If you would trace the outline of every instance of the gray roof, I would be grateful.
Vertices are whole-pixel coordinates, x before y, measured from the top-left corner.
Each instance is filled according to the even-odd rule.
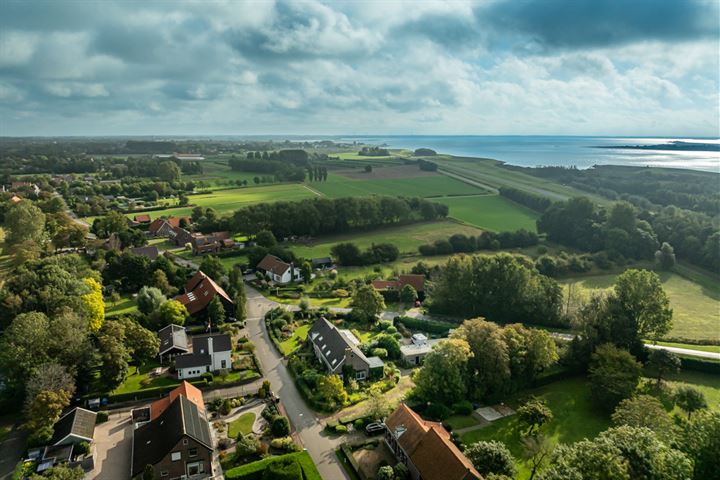
[[[173,450],[181,438],[187,435],[212,451],[212,441],[208,422],[203,412],[201,412],[195,404],[180,394],[173,402],[161,415],[151,422],[140,427],[134,431],[134,436],[132,458],[132,477],[140,474],[148,464],[154,465],[159,462]]]
[[[371,357],[366,358],[368,362],[368,366],[370,369],[377,368],[383,368],[385,364],[384,363],[379,357],[375,356]]]
[[[158,335],[160,342],[159,354],[163,354],[172,349],[178,349],[187,352],[188,348],[187,336],[184,327],[172,324],[159,330]]]
[[[204,352],[208,352],[208,338],[212,337],[213,341],[213,352],[223,352],[232,350],[232,346],[231,337],[226,334],[209,334],[207,335],[192,336],[193,352],[197,353]]]
[[[344,362],[346,349],[350,348],[355,355],[363,362],[368,363],[368,359],[365,356],[355,344],[325,318],[321,317],[313,325],[309,332],[308,337],[312,343],[316,344],[327,364],[331,366],[331,371],[336,371],[339,366]]]
[[[51,446],[62,442],[67,436],[72,435],[89,441],[93,439],[97,413],[77,407],[70,411],[63,416],[55,423],[53,436],[50,442]]]
[[[132,254],[138,256],[144,256],[148,258],[152,261],[156,260],[160,253],[158,247],[153,245],[154,246],[147,246],[131,248]]]
[[[179,355],[174,358],[176,368],[185,368],[207,366],[211,366],[211,358],[209,354],[204,354],[188,353],[190,354]]]

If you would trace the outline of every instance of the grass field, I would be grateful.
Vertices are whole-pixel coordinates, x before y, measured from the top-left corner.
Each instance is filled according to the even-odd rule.
[[[256,417],[255,413],[251,412],[247,412],[228,424],[228,436],[231,438],[236,439],[240,433],[246,435],[252,432],[252,427],[254,423]]]
[[[673,311],[673,328],[667,337],[691,340],[713,340],[720,341],[720,293],[688,279],[675,273],[663,272],[660,275],[663,287],[669,297]],[[566,285],[573,282],[580,286],[584,294],[589,296],[590,292],[610,288],[615,281],[616,275],[597,275],[561,281]]]
[[[494,231],[511,231],[521,229],[536,231],[536,226],[535,222],[538,216],[535,212],[508,200],[498,195],[483,195],[479,196],[453,197],[438,198],[434,200],[447,205],[450,209],[450,216],[479,228]]]
[[[114,303],[107,301],[105,308],[105,317],[112,317],[132,313],[137,311],[137,304],[135,300],[129,296],[123,296],[118,302]]]
[[[202,163],[203,167],[203,173],[194,175],[183,175],[183,180],[186,181],[192,180],[197,181],[203,181],[207,183],[215,183],[227,181],[247,180],[249,184],[253,184],[253,178],[257,176],[260,177],[267,176],[267,174],[251,172],[232,171],[226,160],[215,160],[209,159]]]
[[[311,245],[297,245],[290,247],[293,252],[300,257],[309,258],[323,257],[329,255],[331,249],[335,244],[343,242],[352,242],[365,249],[375,243],[387,242],[396,245],[402,253],[417,253],[417,248],[421,245],[439,239],[444,239],[456,233],[462,233],[470,235],[476,235],[480,232],[475,228],[449,221],[438,221],[418,223],[409,225],[389,227],[384,229],[340,235],[326,236],[318,239]]]
[[[405,178],[394,178],[363,180],[351,178],[335,173],[330,173],[326,182],[313,182],[308,185],[326,196],[333,198],[376,195],[434,197],[452,195],[468,195],[483,194],[488,192],[480,188],[440,174]],[[379,168],[375,172],[379,174],[383,171]]]
[[[130,373],[126,378],[121,385],[116,388],[112,393],[119,394],[139,391],[144,389],[178,384],[179,380],[169,377],[150,377],[149,373],[152,369],[161,366],[157,361],[153,361],[147,363],[139,369],[139,373],[134,366],[130,366]],[[148,378],[152,379],[148,385],[142,385],[142,381]]]

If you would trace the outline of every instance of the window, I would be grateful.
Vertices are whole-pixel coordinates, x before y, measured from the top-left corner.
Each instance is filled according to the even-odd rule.
[[[181,460],[181,456],[182,458],[181,452],[172,452],[171,455],[171,461],[177,461]]]
[[[356,373],[356,380],[363,380],[366,378],[366,374],[365,371],[359,371],[357,372]]]
[[[189,476],[204,473],[204,463],[202,462],[197,462],[193,463],[189,463],[187,466],[187,473]]]
[[[163,477],[167,477],[169,474],[170,473],[166,470],[164,470],[160,472],[160,476]]]
[[[198,453],[198,449],[196,448],[192,448],[188,450],[188,453],[189,457],[196,457]]]
[[[221,360],[221,367],[222,369],[226,369],[227,367],[226,360]]]
[[[183,445],[187,445],[188,444],[188,440],[189,439],[185,438],[183,440]]]

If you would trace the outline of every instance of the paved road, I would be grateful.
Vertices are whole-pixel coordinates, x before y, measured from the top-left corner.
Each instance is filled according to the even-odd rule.
[[[645,344],[646,347],[652,349],[661,349],[669,351],[673,353],[704,358],[712,359],[716,360],[720,360],[720,353],[708,352],[668,346]]]
[[[349,478],[335,456],[335,450],[342,440],[335,438],[331,438],[323,432],[323,426],[315,414],[305,403],[296,387],[294,382],[282,360],[281,354],[277,353],[270,341],[263,319],[265,312],[279,305],[262,296],[258,291],[246,285],[247,303],[247,328],[250,338],[256,345],[255,352],[262,366],[265,379],[270,381],[274,392],[279,396],[289,416],[303,443],[315,462],[322,477],[327,480],[340,480]]]

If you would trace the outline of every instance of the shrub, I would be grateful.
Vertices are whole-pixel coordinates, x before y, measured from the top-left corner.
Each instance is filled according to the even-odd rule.
[[[211,383],[214,381],[214,377],[212,373],[208,372],[201,374],[201,378],[205,380],[206,382]]]
[[[290,432],[290,428],[289,421],[287,417],[281,416],[276,416],[271,423],[271,431],[274,437],[282,437],[287,436]]]
[[[90,446],[88,442],[86,441],[82,441],[77,444],[73,452],[79,454],[86,455],[91,452],[90,451]]]
[[[270,463],[263,473],[262,480],[298,480],[303,478],[302,470],[298,462],[292,459],[281,458],[271,463]]]
[[[256,454],[260,450],[261,446],[260,442],[251,434],[243,436],[242,434],[238,436],[235,454],[236,458],[241,459]]]
[[[232,409],[232,407],[231,403],[229,399],[226,399],[222,401],[218,410],[221,415],[228,415]]]
[[[107,421],[109,417],[109,412],[105,411],[101,411],[97,412],[96,420],[96,424],[98,424],[103,423]]]
[[[335,432],[339,434],[344,434],[348,432],[348,427],[344,425],[337,425],[335,428]]]
[[[455,403],[452,407],[453,412],[458,415],[470,415],[473,410],[473,404],[469,401],[465,400],[460,402]]]
[[[300,447],[293,442],[292,438],[288,436],[289,437],[276,438],[271,441],[271,447],[282,450],[289,453],[300,451]]]
[[[438,403],[433,403],[428,406],[426,413],[429,417],[436,420],[441,421],[445,419],[450,416],[452,412],[449,408],[442,404]]]
[[[217,445],[218,445],[218,449],[223,450],[229,449],[232,443],[230,439],[225,437],[219,439]]]

